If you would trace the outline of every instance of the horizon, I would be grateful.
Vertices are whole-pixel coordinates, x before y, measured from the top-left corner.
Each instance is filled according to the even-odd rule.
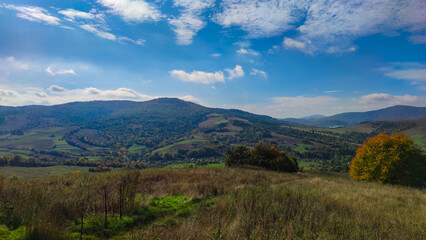
[[[293,2],[278,1],[184,0],[121,0],[53,1],[5,0],[0,5],[0,25],[0,106],[55,105],[78,101],[101,101],[124,100],[139,102],[165,97],[181,99],[209,107],[236,109],[277,118],[299,118],[318,114],[328,116],[346,112],[365,112],[398,105],[426,107],[426,2],[421,0],[382,0],[373,2],[362,0],[355,3],[345,0]]]

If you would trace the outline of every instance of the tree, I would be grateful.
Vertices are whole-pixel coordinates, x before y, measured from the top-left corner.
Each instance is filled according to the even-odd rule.
[[[357,151],[356,156],[353,158],[349,172],[352,179],[375,181],[382,183],[386,183],[416,186],[424,186],[426,181],[426,157],[416,145],[414,145],[413,140],[409,139],[404,133],[397,133],[390,136],[381,132],[376,136],[368,139]]]
[[[233,151],[228,149],[225,154],[225,162],[226,166],[231,166],[250,165],[263,167],[266,169],[279,171],[292,172],[298,172],[298,165],[296,159],[282,151],[277,150],[273,145],[269,147],[259,144],[251,150],[244,146],[236,147]]]
[[[229,167],[234,166],[236,166],[246,164],[246,163],[250,157],[250,151],[247,147],[243,146],[238,146],[232,151],[231,149],[227,149],[227,150],[225,153],[225,165]]]

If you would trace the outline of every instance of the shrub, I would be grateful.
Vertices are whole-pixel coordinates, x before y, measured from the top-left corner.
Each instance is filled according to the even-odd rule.
[[[426,156],[422,154],[420,149],[414,145],[413,140],[409,139],[405,134],[401,133],[394,134],[390,136],[381,132],[380,134],[375,137],[370,138],[358,149],[355,157],[353,158],[350,169],[350,175],[352,179],[375,181],[382,183],[386,183],[416,186],[424,186],[426,178]]]
[[[296,159],[293,157],[284,153],[284,151],[278,151],[274,146],[268,147],[262,145],[258,145],[251,150],[244,146],[239,146],[232,151],[229,148],[225,154],[225,162],[226,166],[231,166],[250,165],[263,167],[267,169],[272,170],[288,172],[294,172],[298,171],[298,165]]]

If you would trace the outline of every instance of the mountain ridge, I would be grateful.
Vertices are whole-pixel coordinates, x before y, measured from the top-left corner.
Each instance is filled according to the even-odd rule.
[[[319,127],[340,127],[353,126],[363,122],[375,121],[390,120],[402,120],[421,119],[426,118],[426,107],[418,107],[402,105],[393,106],[381,109],[363,112],[347,112],[334,115],[317,119],[293,118],[287,118],[282,120],[297,123],[307,125]]]

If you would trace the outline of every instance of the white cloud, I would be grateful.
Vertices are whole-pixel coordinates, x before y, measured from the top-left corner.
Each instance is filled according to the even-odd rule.
[[[228,79],[233,80],[231,79],[243,77],[245,74],[243,69],[240,65],[236,65],[234,69],[226,69],[224,70],[228,72]]]
[[[239,1],[231,0],[224,0],[221,5],[222,7],[222,12],[217,13],[214,19],[217,23],[226,27],[237,26],[249,33],[249,37],[256,38],[260,38],[274,36],[292,28],[291,24],[298,19],[292,14],[299,15],[293,12],[293,3],[298,1],[280,1],[274,0],[270,1],[260,0],[243,0]]]
[[[327,93],[325,94],[330,93],[338,93],[342,91],[336,90],[330,90],[328,91],[324,91],[324,93]]]
[[[198,13],[207,8],[212,6],[214,4],[215,0],[173,0],[174,6],[177,7],[181,7],[185,9],[187,11]]]
[[[23,6],[7,5],[3,5],[3,7],[14,10],[18,12],[16,16],[30,21],[37,22],[43,22],[50,25],[60,25],[60,19],[54,16],[50,15],[48,11],[45,9],[40,7],[30,6]]]
[[[0,58],[0,76],[1,74],[10,73],[11,71],[22,70],[27,70],[29,69],[29,65],[27,63],[20,61],[17,60],[12,56],[4,58]]]
[[[192,44],[194,36],[195,36],[197,32],[205,26],[205,22],[204,22],[196,15],[189,13],[184,13],[177,18],[171,19],[169,19],[169,24],[173,25],[173,30],[176,34],[177,44],[182,45],[188,45]]]
[[[118,41],[125,42],[125,41],[130,42],[137,45],[144,45],[145,42],[147,42],[143,39],[134,40],[128,37],[124,37],[120,36],[119,38],[118,36]]]
[[[426,35],[414,35],[409,37],[410,41],[416,44],[426,44]]]
[[[51,105],[77,101],[111,100],[121,100],[144,101],[158,98],[158,96],[151,96],[137,92],[137,91],[127,88],[121,88],[110,90],[102,90],[92,87],[81,89],[66,89],[57,85],[53,85],[46,89],[46,90],[38,88],[20,88],[19,90],[9,89],[0,89],[0,98],[2,105],[9,106],[17,106],[38,104],[39,105]],[[190,101],[199,103],[201,101],[190,95],[179,97],[178,98],[186,101]]]
[[[415,83],[425,83],[426,81],[426,64],[413,62],[397,62],[395,63],[391,63],[389,67],[385,67],[378,70],[385,72],[384,73],[385,75],[391,78],[403,80],[413,81]]]
[[[144,0],[98,0],[98,3],[110,9],[111,12],[115,14],[120,15],[124,21],[131,22],[159,21],[163,16],[154,4],[149,3]]]
[[[198,71],[194,71],[190,73],[188,73],[182,70],[172,70],[170,73],[172,77],[173,77],[185,82],[190,82],[206,84],[211,84],[217,82],[225,82],[225,78],[223,73],[222,71],[218,71],[213,73],[207,72]]]
[[[59,13],[65,16],[70,20],[73,21],[77,18],[84,19],[94,19],[95,17],[95,15],[89,12],[84,12],[73,9],[65,9],[67,10],[63,10],[59,11]]]
[[[210,7],[214,4],[214,0],[174,0],[173,2],[175,7],[182,8],[181,13],[179,17],[175,17],[168,19],[169,24],[173,26],[173,30],[176,34],[177,44],[182,45],[188,45],[192,44],[194,36],[196,35],[198,31],[202,29],[206,24],[201,18],[200,16],[206,8]]]
[[[45,70],[48,74],[52,76],[59,75],[71,74],[72,75],[77,76],[77,75],[73,69],[61,69],[54,71],[50,66],[45,69]]]
[[[222,55],[219,53],[214,53],[209,55],[212,57],[219,57]]]
[[[422,101],[423,99],[423,105],[426,106],[426,97],[423,97],[408,95],[395,96],[393,95],[382,93],[373,93],[375,94],[365,95],[359,98],[358,102],[361,104],[365,105],[369,105],[385,107],[397,105],[419,105],[421,99]]]
[[[52,85],[48,88],[46,89],[53,92],[61,92],[65,91],[65,88],[55,85]]]
[[[243,54],[243,55],[247,54],[248,55],[259,56],[260,54],[260,53],[254,50],[250,49],[240,48],[242,49],[237,50],[238,55],[239,54]]]
[[[333,1],[325,0],[318,0],[314,1],[306,0],[295,1],[291,0],[224,0],[221,5],[221,10],[214,16],[214,20],[219,24],[225,27],[236,26],[247,32],[249,38],[261,38],[279,35],[286,31],[295,30],[297,35],[292,38],[295,42],[288,42],[287,47],[292,47],[308,53],[321,52],[335,53],[353,51],[352,42],[357,38],[380,33],[389,36],[393,33],[404,31],[412,33],[410,40],[415,43],[425,43],[426,19],[426,2],[422,0],[359,0],[355,1],[337,0]]]
[[[93,33],[98,36],[102,38],[114,41],[118,38],[115,35],[104,31],[99,30],[93,26],[88,24],[85,24],[80,26],[81,28],[89,32]]]
[[[250,75],[259,75],[263,77],[265,79],[267,79],[267,73],[261,70],[260,70],[253,68],[252,69],[252,73],[251,71]]]
[[[291,38],[289,38],[285,37],[283,41],[283,45],[288,48],[295,48],[301,50],[299,49],[304,49],[306,46],[304,42],[298,41]]]

